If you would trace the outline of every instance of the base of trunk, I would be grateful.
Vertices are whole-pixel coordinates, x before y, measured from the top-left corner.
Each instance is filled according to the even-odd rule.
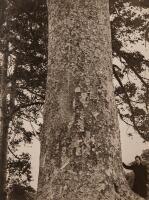
[[[114,180],[113,176],[110,175],[110,170],[108,173],[108,171],[101,173],[98,168],[94,169],[94,173],[88,172],[77,173],[73,171],[67,170],[58,171],[58,170],[54,172],[52,177],[49,181],[47,175],[47,180],[45,185],[38,188],[42,189],[38,191],[37,200],[92,200],[143,200],[143,198],[142,198],[136,194],[130,189],[124,176],[121,172],[121,174],[117,180]]]

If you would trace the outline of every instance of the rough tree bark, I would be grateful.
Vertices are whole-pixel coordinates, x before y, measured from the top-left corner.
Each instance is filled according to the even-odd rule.
[[[37,200],[44,200],[103,200],[108,199],[112,200],[119,199],[136,200],[141,198],[133,193],[127,185],[122,167],[121,160],[120,135],[119,133],[118,122],[114,98],[112,79],[111,43],[108,0],[48,0],[49,26],[49,41],[48,45],[49,55],[49,64],[47,82],[47,90],[45,106],[43,131],[41,137],[41,145],[40,168],[38,189]]]

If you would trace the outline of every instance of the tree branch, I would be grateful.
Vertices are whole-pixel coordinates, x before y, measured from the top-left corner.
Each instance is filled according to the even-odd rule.
[[[133,125],[129,123],[125,120],[123,116],[120,112],[121,111],[118,112],[120,117],[123,122],[132,127],[133,127]]]
[[[114,64],[113,66],[113,72],[116,79],[123,90],[126,98],[127,99],[127,103],[128,103],[130,109],[131,115],[132,119],[131,117],[132,120],[134,129],[141,135],[141,133],[136,124],[134,116],[134,112],[133,107],[130,100],[126,90],[125,89],[125,88],[122,83],[119,77],[116,72],[115,67],[114,69]]]
[[[46,98],[42,95],[38,94],[27,88],[26,90],[27,90],[31,93],[43,99],[44,101],[45,99]]]
[[[8,149],[13,156],[17,159],[20,160],[20,158],[15,154],[14,153],[8,145]]]
[[[148,88],[149,86],[148,85],[143,79],[137,72],[135,68],[133,66],[129,66],[129,67],[135,74],[146,88]]]
[[[36,105],[43,105],[43,102],[31,102],[33,103],[25,104],[21,105],[16,107],[11,114],[11,116],[15,114],[17,112],[24,108],[25,108]]]

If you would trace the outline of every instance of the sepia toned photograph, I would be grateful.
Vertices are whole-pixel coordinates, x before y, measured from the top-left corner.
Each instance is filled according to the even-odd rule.
[[[149,0],[0,0],[0,200],[149,200]]]

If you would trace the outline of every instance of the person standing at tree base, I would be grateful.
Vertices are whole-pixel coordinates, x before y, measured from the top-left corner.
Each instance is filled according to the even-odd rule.
[[[146,166],[143,165],[141,159],[140,155],[135,157],[135,162],[131,165],[129,166],[124,163],[123,162],[123,167],[126,169],[133,170],[135,177],[134,176],[134,181],[132,190],[139,195],[144,198],[148,197],[147,196],[147,173]]]

